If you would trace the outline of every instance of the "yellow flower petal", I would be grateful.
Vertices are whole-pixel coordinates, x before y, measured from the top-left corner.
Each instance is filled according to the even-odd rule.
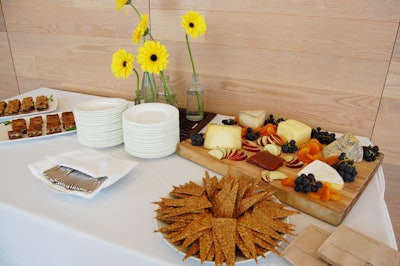
[[[165,70],[169,62],[168,59],[169,55],[167,51],[166,47],[159,42],[151,41],[146,41],[143,46],[139,47],[138,50],[137,61],[141,66],[142,71],[146,72],[159,74],[160,72]]]
[[[125,49],[120,49],[114,53],[112,58],[111,69],[114,75],[114,77],[119,78],[127,78],[131,75],[133,71],[133,67],[134,57],[131,53],[127,53]]]
[[[141,19],[138,25],[132,35],[132,41],[136,44],[138,44],[140,41],[141,37],[145,36],[147,34],[148,30],[148,15],[146,14],[142,15],[141,14]]]
[[[198,12],[196,12],[192,10],[189,10],[182,18],[181,26],[186,30],[186,34],[190,35],[192,38],[196,38],[197,39],[199,35],[201,35],[205,33],[207,29],[207,25],[206,24],[203,16]]]
[[[130,2],[130,0],[115,0],[116,6],[116,10],[118,11],[125,5],[129,4]]]

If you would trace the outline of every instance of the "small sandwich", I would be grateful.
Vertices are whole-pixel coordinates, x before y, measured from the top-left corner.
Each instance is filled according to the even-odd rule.
[[[21,131],[23,135],[27,133],[27,127],[26,120],[22,118],[18,119],[16,119],[12,120],[11,126],[13,131]]]
[[[34,111],[35,111],[35,107],[34,102],[32,97],[27,97],[23,98],[20,110],[23,113],[28,113]]]
[[[9,100],[5,111],[6,116],[7,115],[11,115],[18,114],[20,110],[20,107],[21,103],[19,99]]]
[[[63,112],[61,115],[62,124],[64,129],[67,130],[75,129],[76,125],[73,112],[71,111],[67,111],[69,112]]]
[[[43,119],[41,116],[37,116],[35,117],[31,117],[30,119],[29,126],[27,131],[28,137],[34,137],[41,136],[42,134],[43,123]]]
[[[37,96],[36,99],[36,110],[39,111],[43,111],[48,109],[49,107],[48,99],[47,96],[40,95],[42,96]]]
[[[48,135],[62,132],[61,123],[60,119],[58,114],[50,114],[46,115],[46,132]]]
[[[7,106],[7,103],[5,101],[1,101],[0,104],[0,116],[2,116],[6,113],[5,112]]]

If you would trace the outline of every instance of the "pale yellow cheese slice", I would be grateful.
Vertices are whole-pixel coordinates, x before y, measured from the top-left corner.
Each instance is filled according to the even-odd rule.
[[[334,168],[327,164],[319,160],[315,160],[304,168],[298,173],[298,175],[305,174],[307,175],[311,173],[314,174],[316,180],[318,181],[331,183],[333,188],[336,190],[340,190],[343,188],[344,184],[343,178],[340,175]]]
[[[240,149],[242,146],[242,139],[241,134],[242,130],[240,126],[225,125],[209,123],[205,132],[204,147],[207,149],[230,148]]]
[[[239,112],[238,119],[239,125],[252,128],[254,129],[263,126],[266,119],[266,111],[264,110],[245,110]]]
[[[289,119],[279,123],[277,129],[277,133],[280,137],[284,138],[285,141],[295,140],[297,145],[303,144],[310,140],[312,131],[311,127],[303,123],[293,119]]]

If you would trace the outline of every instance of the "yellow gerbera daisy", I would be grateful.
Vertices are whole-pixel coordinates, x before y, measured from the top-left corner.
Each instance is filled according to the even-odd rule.
[[[167,68],[169,54],[168,53],[166,47],[159,42],[157,42],[150,40],[152,41],[146,41],[143,46],[139,47],[138,50],[137,61],[141,66],[142,71],[146,72],[159,74],[161,70],[162,71]]]
[[[138,25],[132,35],[132,39],[135,44],[137,44],[141,41],[139,40],[148,33],[148,15],[146,14],[142,15],[141,14],[141,19]]]
[[[131,75],[133,71],[133,67],[134,57],[131,53],[127,53],[125,49],[120,49],[113,54],[111,68],[113,73],[116,78],[127,78]]]
[[[204,34],[207,29],[207,25],[206,24],[203,16],[198,12],[196,12],[192,10],[189,10],[182,18],[181,26],[186,30],[186,34],[190,35],[193,38],[198,38],[198,36]]]
[[[125,5],[131,4],[130,3],[131,0],[115,0],[116,4],[116,10],[118,11]]]

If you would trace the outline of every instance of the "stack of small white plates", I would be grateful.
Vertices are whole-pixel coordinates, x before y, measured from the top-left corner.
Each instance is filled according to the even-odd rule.
[[[93,148],[102,148],[115,146],[123,143],[122,118],[122,113],[128,108],[128,103],[126,100],[117,98],[105,98],[103,99],[98,99],[84,102],[77,105],[74,109],[75,123],[76,121],[78,140],[82,145]]]
[[[180,140],[179,117],[179,110],[175,107],[171,105],[162,103],[145,103],[143,104],[135,105],[124,111],[122,115],[123,133],[125,149],[130,155],[141,158],[160,158],[174,153]]]

